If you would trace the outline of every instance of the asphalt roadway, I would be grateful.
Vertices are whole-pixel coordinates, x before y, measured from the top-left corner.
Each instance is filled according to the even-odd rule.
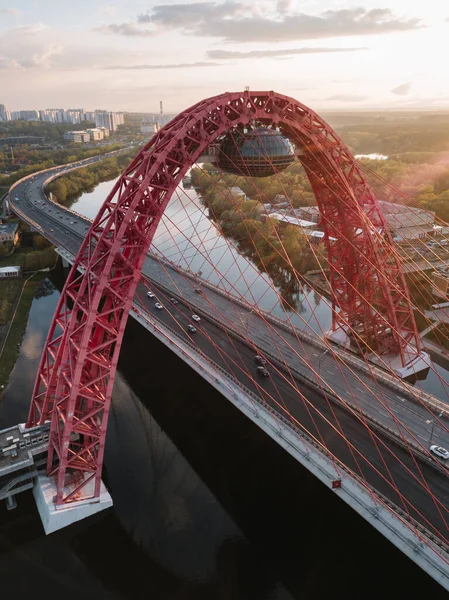
[[[277,410],[291,415],[302,428],[322,443],[346,465],[399,507],[425,525],[443,540],[449,541],[447,509],[449,498],[448,474],[444,467],[437,467],[400,446],[380,431],[371,432],[349,411],[303,383],[300,376],[302,372],[310,375],[309,360],[323,379],[323,386],[327,385],[353,402],[355,397],[362,409],[370,411],[390,428],[400,419],[426,446],[430,437],[432,415],[424,408],[398,395],[387,388],[382,388],[384,407],[370,389],[374,383],[367,375],[359,373],[360,382],[355,380],[351,370],[329,354],[323,355],[313,346],[298,340],[296,336],[283,331],[278,334],[258,316],[234,305],[223,296],[205,287],[203,294],[196,294],[193,281],[169,267],[165,269],[154,259],[148,258],[143,271],[153,279],[148,283],[164,306],[162,310],[155,309],[156,299],[147,299],[145,286],[139,286],[137,298],[156,319],[187,336],[187,323],[193,323],[198,331],[188,337],[208,356]],[[76,255],[90,221],[72,215],[62,207],[58,208],[44,197],[41,184],[51,175],[45,172],[18,185],[10,197],[13,210],[39,230],[57,246],[61,246]],[[254,356],[259,352],[267,356],[270,378],[257,378]],[[445,434],[435,428],[433,440],[447,444]],[[239,339],[239,331],[247,337],[250,330],[253,343]],[[201,324],[194,323],[190,317],[195,313],[201,315]],[[293,369],[289,374],[283,366],[286,360]],[[176,297],[178,304],[171,303],[170,297]],[[56,171],[63,172],[67,167],[60,167]]]

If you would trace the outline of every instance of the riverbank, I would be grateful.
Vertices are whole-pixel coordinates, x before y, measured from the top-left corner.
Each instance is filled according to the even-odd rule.
[[[51,182],[46,188],[47,193],[51,193],[56,202],[66,207],[70,207],[83,193],[91,191],[99,184],[114,179],[122,172],[136,152],[136,148],[131,149],[118,155],[113,156],[74,171]]]
[[[19,354],[21,341],[27,324],[28,316],[35,293],[38,288],[47,277],[47,273],[38,272],[32,274],[24,281],[21,293],[16,303],[16,306],[3,340],[0,344],[0,401],[2,397],[2,393],[8,382],[9,375],[16,361]]]
[[[23,271],[23,278],[11,279],[0,282],[0,400],[2,395],[2,390],[6,387],[10,373],[19,355],[20,345],[27,324],[28,316],[33,299],[39,287],[48,275],[48,270],[54,267],[58,257],[50,243],[37,233],[28,231],[28,227],[24,227],[21,221],[23,247],[19,244],[13,254],[0,258],[0,267],[9,266],[21,266]]]

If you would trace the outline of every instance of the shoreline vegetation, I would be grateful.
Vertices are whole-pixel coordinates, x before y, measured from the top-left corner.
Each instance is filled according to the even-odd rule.
[[[133,148],[128,151],[112,157],[108,157],[94,164],[79,169],[57,179],[52,182],[46,187],[46,191],[54,196],[55,201],[64,206],[70,208],[73,203],[84,193],[88,193],[94,190],[97,185],[103,182],[108,181],[119,176],[136,153],[136,149]]]
[[[21,343],[25,332],[33,300],[38,292],[40,286],[45,286],[44,282],[48,275],[47,273],[38,273],[33,274],[32,278],[25,282],[21,281],[23,285],[23,291],[14,316],[5,345],[0,356],[0,401],[1,403],[2,394],[8,382],[10,374],[19,356]],[[3,343],[3,338],[0,341],[0,349]]]
[[[8,189],[12,184],[26,176],[36,172],[57,166],[61,166],[73,162],[102,155],[122,148],[122,143],[114,143],[97,149],[93,148],[86,149],[82,148],[76,148],[53,150],[30,150],[20,147],[15,150],[17,157],[16,161],[20,161],[21,167],[9,173],[0,174],[0,189],[4,188]],[[6,165],[6,162],[2,158],[3,154],[0,148],[0,171],[2,164]]]
[[[217,225],[220,232],[226,237],[231,238],[235,241],[240,252],[254,263],[259,270],[268,274],[280,292],[284,306],[287,310],[299,305],[298,295],[303,291],[297,277],[310,271],[328,268],[325,248],[323,242],[312,249],[303,230],[293,225],[285,225],[266,215],[262,202],[253,198],[263,193],[265,202],[271,202],[277,194],[285,193],[286,187],[278,181],[280,176],[261,178],[258,183],[262,182],[263,190],[255,187],[251,178],[229,175],[216,171],[213,165],[205,165],[204,170],[195,167],[191,172],[192,183],[199,191],[202,201],[209,212],[211,218]],[[306,184],[303,180],[305,176],[298,172],[296,164],[282,173],[290,186]],[[239,187],[246,196],[240,196],[230,191],[233,187]],[[302,285],[307,285],[303,279]]]
[[[33,299],[39,294],[40,287],[44,288],[48,273],[42,270],[52,269],[55,265],[58,257],[51,243],[38,233],[30,231],[28,226],[20,220],[21,239],[11,255],[9,247],[0,258],[0,266],[21,266],[23,271],[23,278],[0,280],[0,399],[3,391],[2,386],[6,386],[12,369],[20,352],[21,341],[25,331]],[[5,342],[4,335],[8,335]]]

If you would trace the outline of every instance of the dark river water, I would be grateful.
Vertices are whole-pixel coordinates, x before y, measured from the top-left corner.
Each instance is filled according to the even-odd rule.
[[[115,503],[112,509],[46,538],[30,492],[18,496],[18,509],[9,512],[0,504],[0,599],[40,598],[190,600],[279,600],[329,598],[447,598],[447,594],[434,582],[224,399],[221,395],[131,318],[127,327],[113,393],[105,457],[104,479]],[[0,429],[25,420],[39,357],[63,281],[63,273],[53,273],[45,295],[34,300],[17,362],[0,406]]]

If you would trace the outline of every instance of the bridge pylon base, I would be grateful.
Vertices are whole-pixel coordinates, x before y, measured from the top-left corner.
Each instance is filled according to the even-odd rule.
[[[57,507],[54,502],[57,492],[57,487],[53,478],[45,476],[38,476],[35,481],[33,493],[41,520],[46,534],[47,535],[65,527],[111,507],[113,503],[112,499],[103,482],[101,484],[100,497],[95,499],[89,498],[81,499],[60,507]],[[93,493],[94,482],[92,481],[92,490],[89,490],[89,483],[83,491],[86,495],[90,491]],[[70,488],[66,491],[70,494]]]
[[[406,379],[410,377],[416,377],[419,373],[423,374],[428,371],[432,363],[429,355],[423,351],[418,352],[415,346],[408,344],[404,350],[405,364],[403,364],[400,355],[383,355],[379,357],[375,354],[367,354],[363,357],[375,365],[381,368],[394,373],[401,379]],[[334,330],[332,329],[325,333],[325,337],[330,341],[355,354],[360,355],[360,353],[352,346],[350,337],[344,327],[339,327]]]

